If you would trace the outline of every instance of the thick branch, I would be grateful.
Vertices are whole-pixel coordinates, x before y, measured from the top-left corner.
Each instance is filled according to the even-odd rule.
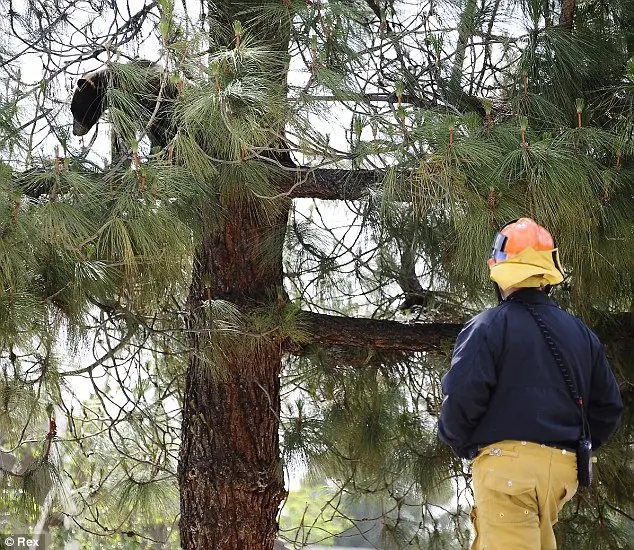
[[[462,323],[432,323],[406,324],[394,321],[335,316],[310,312],[302,312],[299,317],[300,322],[304,325],[313,338],[308,343],[331,347],[360,348],[372,348],[383,351],[406,352],[425,352],[435,354],[445,354],[453,344],[458,334],[463,327]],[[618,343],[631,335],[634,324],[634,316],[630,313],[622,313],[611,316],[594,328],[604,344]],[[293,344],[290,344],[291,352],[300,351],[298,347],[293,348]]]
[[[312,336],[311,344],[316,344],[335,347],[349,347],[372,348],[389,351],[395,351],[426,352],[438,354],[445,353],[452,344],[463,325],[459,323],[432,323],[408,325],[394,321],[343,317],[307,312],[302,312],[299,319],[306,327]]]
[[[300,168],[296,171],[287,171],[288,176],[279,184],[280,192],[289,192],[289,198],[313,198],[331,200],[355,200],[367,197],[370,188],[383,179],[385,172],[378,170],[315,169]]]
[[[312,198],[328,200],[356,200],[368,197],[369,190],[384,178],[385,172],[381,170],[353,169],[329,169],[299,167],[295,169],[286,169],[277,186],[280,192],[287,194],[291,198]],[[43,171],[31,169],[15,175],[16,182],[26,195],[36,199],[44,194],[49,193],[55,181],[52,171],[48,173]],[[36,173],[41,176],[35,179]]]

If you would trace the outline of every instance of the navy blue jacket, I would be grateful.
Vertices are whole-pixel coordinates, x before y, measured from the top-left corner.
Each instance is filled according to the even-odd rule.
[[[443,400],[439,423],[439,436],[460,458],[472,458],[480,446],[504,440],[520,440],[557,445],[574,449],[581,435],[581,414],[535,320],[523,305],[509,300],[472,318],[465,326],[456,340],[450,370],[442,379]],[[583,397],[594,449],[598,449],[617,428],[623,407],[618,386],[598,338],[583,322],[561,309],[542,291],[535,289],[522,289],[513,296],[532,305],[543,320],[568,370],[572,371],[579,394]]]

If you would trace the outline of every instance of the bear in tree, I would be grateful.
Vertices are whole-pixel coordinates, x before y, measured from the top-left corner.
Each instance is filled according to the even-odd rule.
[[[170,121],[173,102],[178,92],[176,86],[168,80],[163,81],[162,67],[148,61],[138,60],[126,65],[114,65],[84,74],[78,81],[71,102],[71,110],[73,117],[73,134],[77,136],[86,135],[101,117],[109,106],[114,107],[114,103],[108,93],[120,92],[127,93],[127,100],[123,101],[124,94],[112,96],[121,100],[121,111],[126,106],[137,105],[141,112],[138,117],[138,124],[136,130],[144,130],[151,119],[151,123],[146,131],[152,147],[164,148],[174,134],[170,129]],[[158,100],[161,104],[156,114],[152,117]],[[118,132],[123,131],[118,127]]]

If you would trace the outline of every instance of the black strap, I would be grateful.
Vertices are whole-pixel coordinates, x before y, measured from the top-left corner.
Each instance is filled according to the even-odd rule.
[[[532,305],[512,295],[507,299],[521,305],[529,312],[536,322],[556,363],[560,369],[571,396],[580,409],[582,421],[582,439],[591,439],[590,428],[586,415],[582,397],[577,391],[573,375],[568,369],[557,347],[554,342],[546,325],[541,317]]]

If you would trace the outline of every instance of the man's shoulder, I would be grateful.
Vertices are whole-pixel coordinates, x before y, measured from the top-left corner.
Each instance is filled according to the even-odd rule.
[[[562,308],[557,308],[557,310],[554,314],[561,325],[567,325],[578,334],[580,338],[586,339],[590,342],[592,346],[596,347],[601,345],[599,338],[591,328],[580,318]]]
[[[465,329],[474,330],[485,330],[490,327],[503,323],[508,309],[508,303],[502,302],[501,304],[484,310],[473,317],[465,324]]]
[[[476,324],[487,324],[505,316],[508,309],[508,302],[502,302],[496,306],[485,309],[473,317],[469,322],[472,322]]]
[[[582,319],[561,306],[551,298],[546,305],[551,306],[542,310],[548,315],[557,319],[563,323],[567,323],[573,326],[578,326],[581,330],[592,333],[591,329],[588,326]]]

